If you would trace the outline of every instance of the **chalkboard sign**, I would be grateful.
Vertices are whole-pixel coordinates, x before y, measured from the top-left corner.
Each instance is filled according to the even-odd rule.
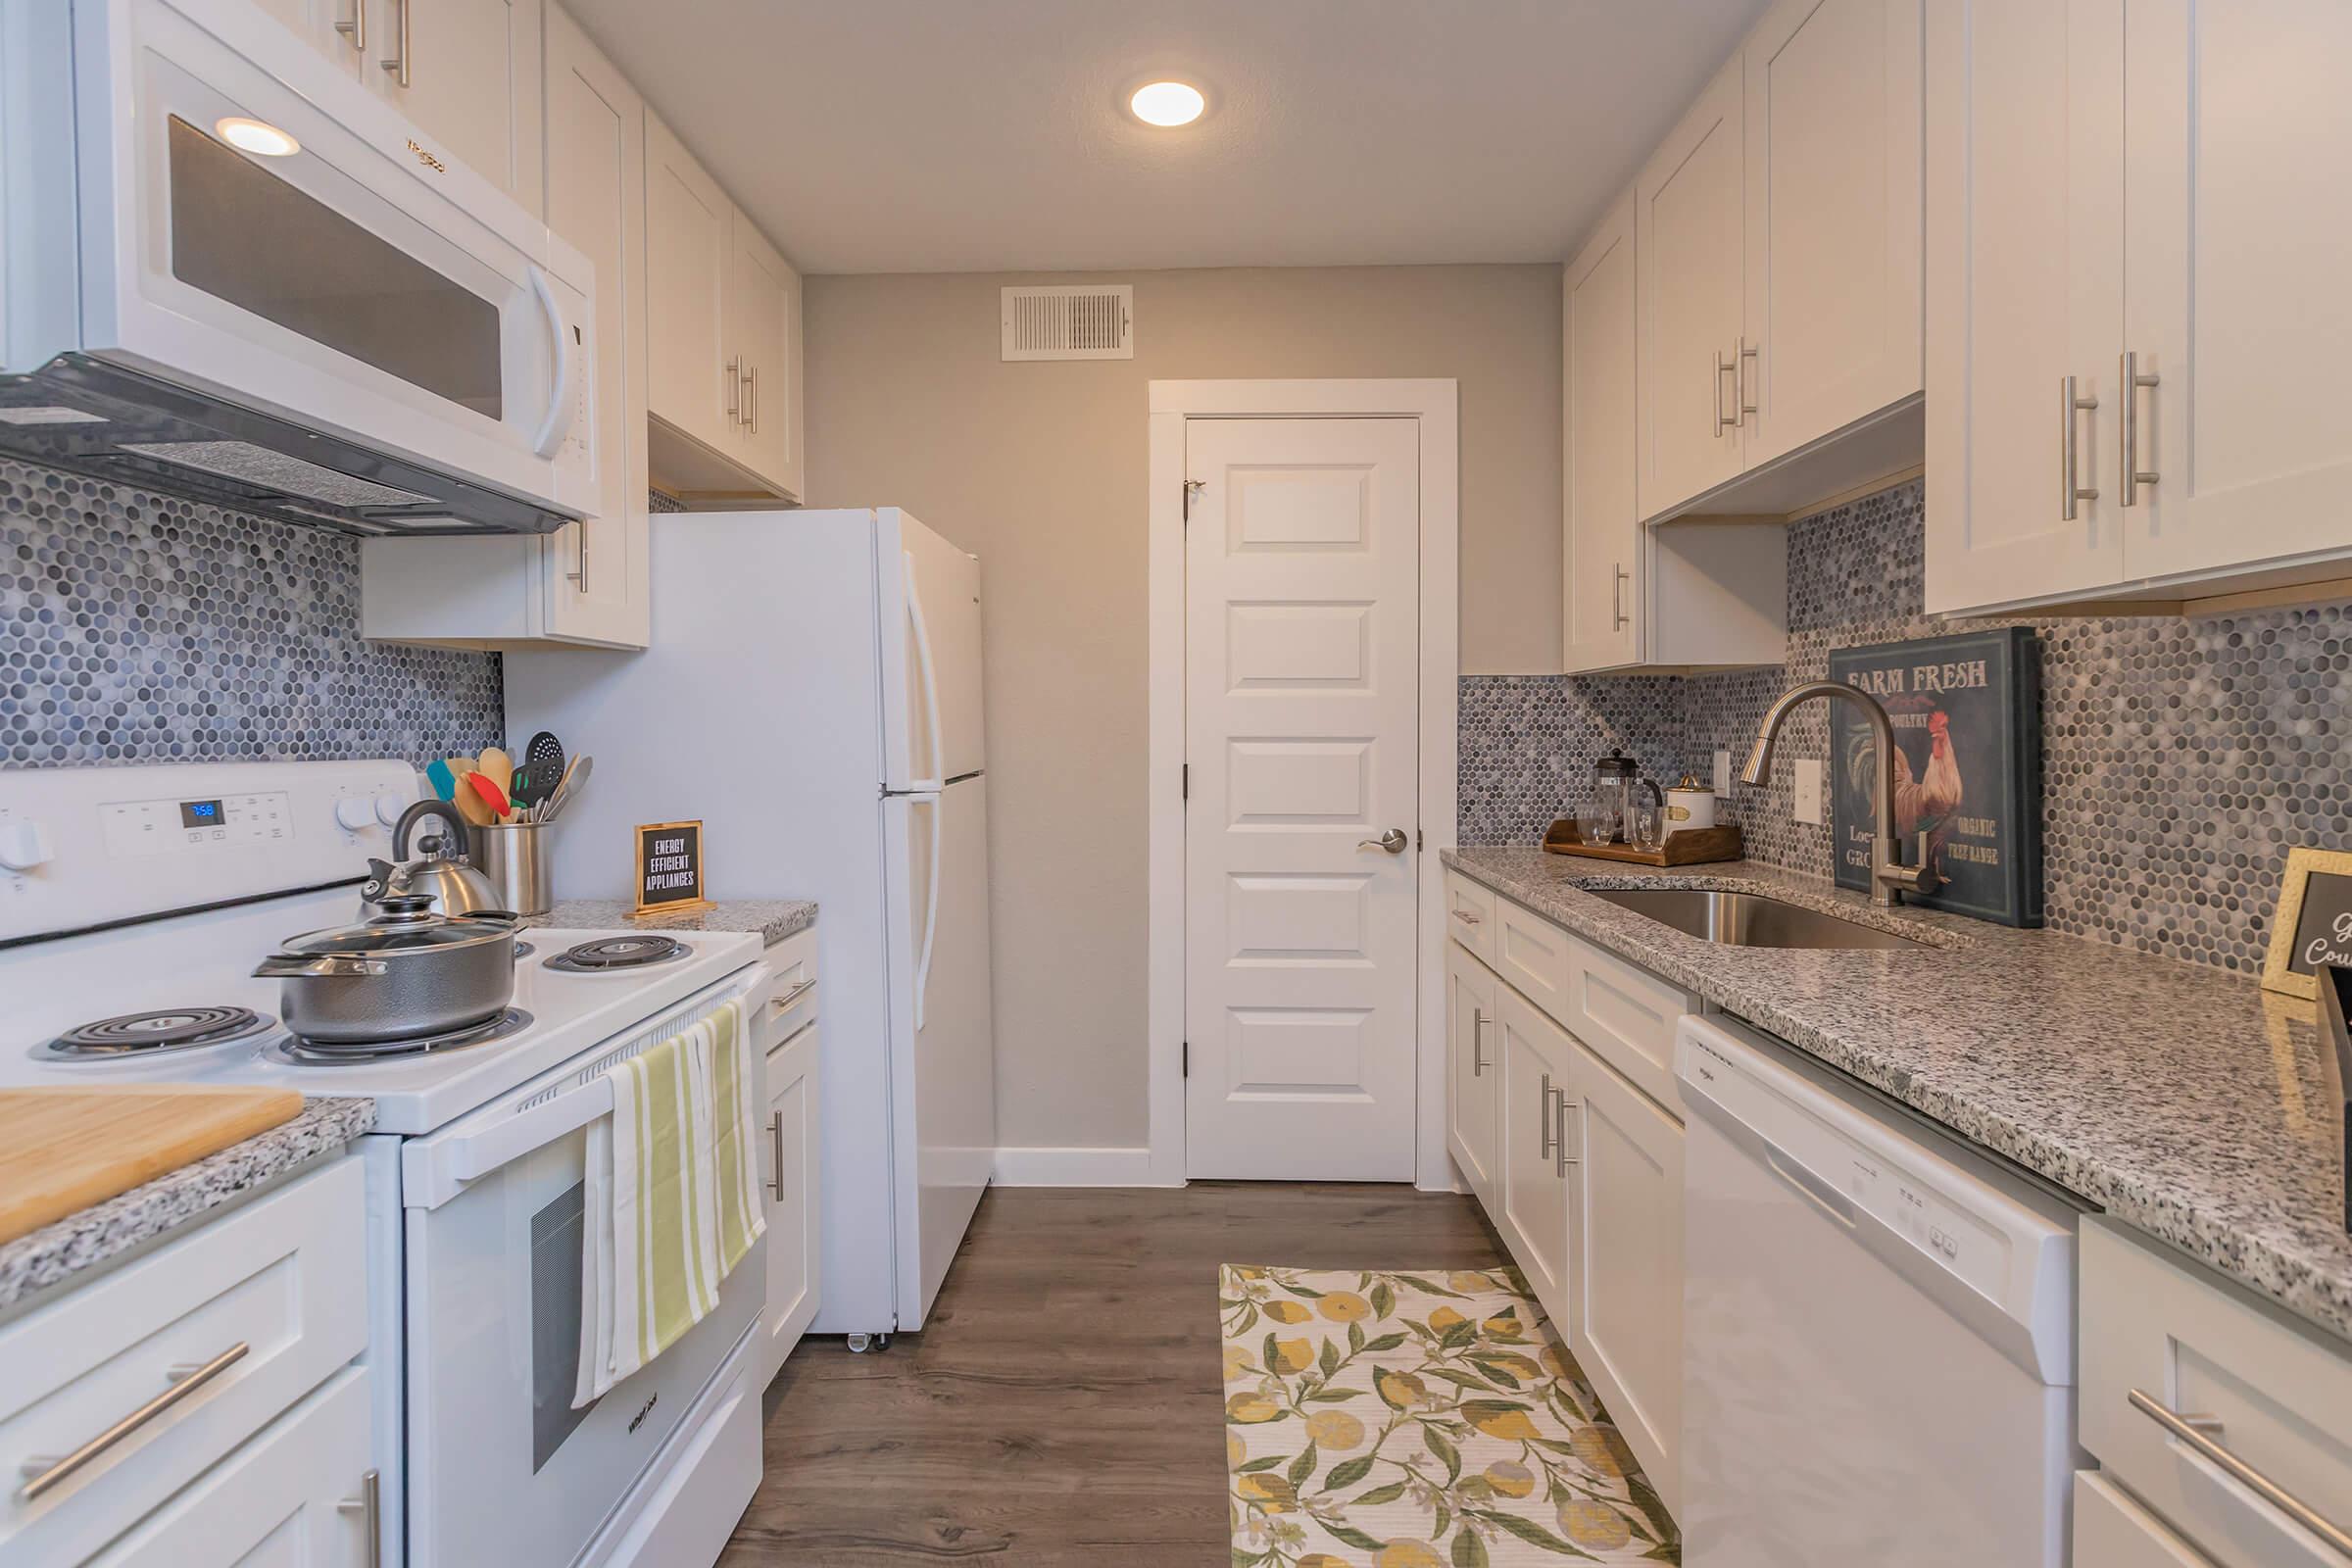
[[[710,906],[704,896],[703,826],[700,820],[641,825],[635,829],[634,872],[637,889],[636,913],[673,912]]]
[[[2298,848],[2290,850],[2262,982],[2266,988],[2312,1000],[2318,995],[2317,968],[2324,963],[2352,968],[2352,853]]]
[[[1928,835],[1928,858],[1942,880],[1931,895],[1904,894],[1904,903],[2022,927],[2043,924],[2037,642],[2029,628],[2016,628],[1835,650],[1829,655],[1830,679],[1867,691],[1888,711],[1896,745],[1895,827],[1905,864],[1916,862],[1921,833]],[[1838,885],[1869,890],[1880,761],[1867,719],[1852,704],[1832,704],[1833,857]]]

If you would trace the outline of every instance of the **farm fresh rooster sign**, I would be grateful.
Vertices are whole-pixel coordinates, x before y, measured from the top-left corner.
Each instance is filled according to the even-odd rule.
[[[1919,833],[1928,833],[1930,861],[1944,880],[1934,895],[1905,902],[2012,925],[2042,924],[2040,779],[2037,643],[2028,628],[1995,631],[1832,651],[1829,676],[1876,696],[1890,715],[1896,741],[1894,816],[1906,862],[1917,855]],[[1831,760],[1836,879],[1839,886],[1867,890],[1878,772],[1870,727],[1847,704],[1834,707]]]

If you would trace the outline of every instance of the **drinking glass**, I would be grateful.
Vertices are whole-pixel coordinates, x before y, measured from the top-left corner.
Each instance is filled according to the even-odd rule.
[[[1606,845],[1616,838],[1620,825],[1620,815],[1616,807],[1605,800],[1590,800],[1580,807],[1577,818],[1581,842],[1590,845]]]
[[[1645,800],[1635,803],[1631,808],[1626,830],[1627,841],[1632,846],[1646,850],[1655,850],[1663,844],[1663,812],[1657,803]]]

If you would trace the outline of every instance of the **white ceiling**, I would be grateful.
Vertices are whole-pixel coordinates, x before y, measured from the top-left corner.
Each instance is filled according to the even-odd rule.
[[[1733,47],[1766,0],[566,0],[566,4],[726,187],[806,271],[850,272],[1559,261]],[[1163,74],[1192,81],[1209,93],[1210,112],[1192,127],[1166,131],[1137,124],[1122,108],[1132,86]]]

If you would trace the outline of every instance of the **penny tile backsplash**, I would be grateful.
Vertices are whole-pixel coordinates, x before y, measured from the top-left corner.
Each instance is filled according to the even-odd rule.
[[[2033,622],[2042,640],[2046,924],[2058,931],[2243,972],[2260,970],[2285,850],[2296,845],[2352,850],[2352,714],[2340,695],[2352,681],[2352,609],[2336,605],[2212,617],[2059,618]],[[1924,488],[1914,480],[1789,527],[1789,637],[1786,666],[1698,677],[1463,677],[1458,838],[1464,843],[1528,843],[1575,803],[1596,756],[1619,744],[1653,777],[1691,768],[1706,776],[1718,748],[1742,758],[1771,700],[1790,682],[1826,677],[1829,651],[1995,623],[1935,621],[1924,615]],[[1828,723],[1818,704],[1791,717],[1768,790],[1734,789],[1723,813],[1743,825],[1751,858],[1829,875],[1828,830],[1791,821],[1792,760],[1826,755]]]
[[[474,752],[503,738],[503,679],[496,656],[372,643],[360,638],[360,543],[347,536],[266,520],[11,461],[0,461],[0,767],[216,760],[411,759]]]

